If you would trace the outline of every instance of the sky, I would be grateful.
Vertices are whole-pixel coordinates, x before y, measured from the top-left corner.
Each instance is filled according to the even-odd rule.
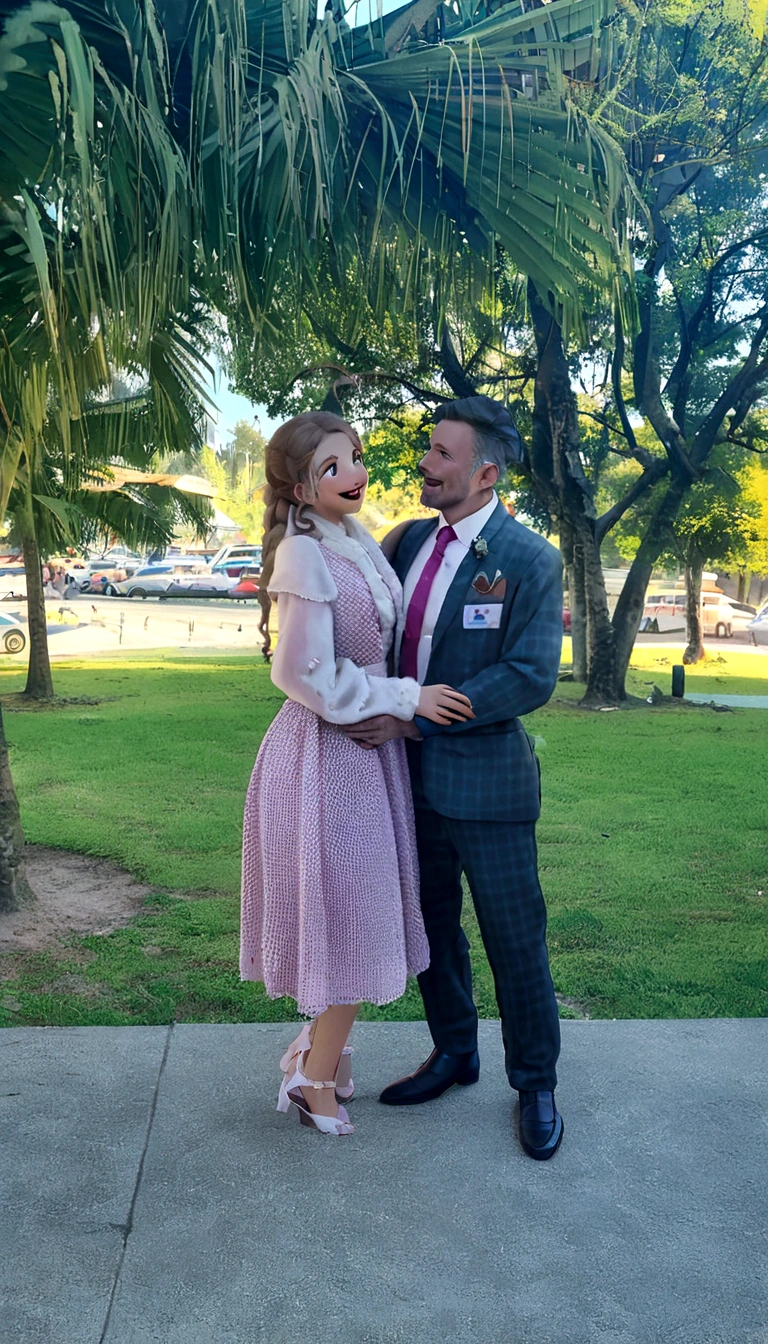
[[[217,364],[214,385],[208,384],[212,402],[217,409],[217,430],[221,446],[225,446],[233,437],[235,424],[239,420],[245,420],[259,430],[268,439],[281,421],[269,418],[265,407],[254,404],[249,399],[229,390],[226,376]]]

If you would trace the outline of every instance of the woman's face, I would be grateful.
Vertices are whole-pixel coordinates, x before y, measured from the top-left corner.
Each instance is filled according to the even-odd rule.
[[[303,485],[296,485],[296,494],[300,501],[310,503],[316,512],[328,521],[339,522],[344,515],[357,513],[362,506],[368,482],[368,475],[364,466],[362,452],[341,430],[325,435],[316,449],[313,461],[313,468],[317,484],[317,497],[311,500]]]

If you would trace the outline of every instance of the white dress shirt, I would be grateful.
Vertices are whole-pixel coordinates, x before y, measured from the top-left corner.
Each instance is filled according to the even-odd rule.
[[[498,495],[494,492],[491,501],[481,509],[453,524],[457,539],[450,542],[446,548],[442,561],[433,581],[427,604],[418,647],[417,660],[418,681],[423,685],[431,653],[432,637],[443,603],[454,578],[472,543],[489,520],[498,505]],[[441,527],[449,525],[440,513],[437,530],[431,533],[418,552],[405,577],[403,586],[404,608],[406,614],[416,585],[435,546],[437,532]]]

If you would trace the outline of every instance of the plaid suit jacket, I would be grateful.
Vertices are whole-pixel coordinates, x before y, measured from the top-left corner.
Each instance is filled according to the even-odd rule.
[[[540,808],[539,768],[532,746],[519,718],[546,703],[556,685],[562,641],[562,564],[558,550],[511,517],[500,502],[481,533],[488,545],[488,554],[479,560],[470,548],[448,591],[435,626],[426,684],[447,683],[470,697],[476,717],[467,723],[443,728],[421,719],[425,738],[419,751],[423,792],[434,811],[453,818],[515,822],[536,821]],[[472,585],[483,572],[491,582],[499,570],[506,581],[499,628],[464,629],[464,606],[494,601],[494,594],[484,598]],[[436,520],[418,520],[406,530],[391,562],[402,582],[423,543],[438,525]]]

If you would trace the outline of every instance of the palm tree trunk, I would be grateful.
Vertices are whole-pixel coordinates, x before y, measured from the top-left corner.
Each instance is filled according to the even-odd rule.
[[[28,675],[24,695],[36,700],[51,700],[54,694],[47,638],[47,622],[40,553],[38,549],[31,498],[26,493],[24,502],[16,511],[15,516],[22,543],[26,579],[29,638],[30,643]]]
[[[683,664],[690,665],[704,659],[706,655],[703,642],[701,615],[701,586],[703,567],[703,561],[698,557],[689,557],[689,562],[685,567],[687,645],[682,658]]]
[[[0,707],[0,913],[16,910],[33,896],[25,877],[23,864],[24,840],[16,794],[10,769],[2,712]]]

